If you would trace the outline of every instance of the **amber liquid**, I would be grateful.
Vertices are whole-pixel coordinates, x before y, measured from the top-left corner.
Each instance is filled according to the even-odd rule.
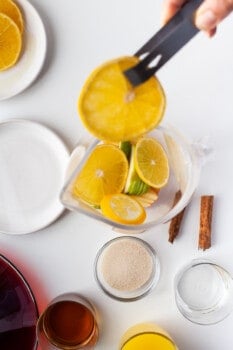
[[[96,343],[98,332],[96,322],[93,314],[89,308],[78,302],[74,301],[59,301],[49,306],[39,322],[43,325],[43,331],[48,341],[54,345],[59,349],[73,348],[76,349],[88,348]]]

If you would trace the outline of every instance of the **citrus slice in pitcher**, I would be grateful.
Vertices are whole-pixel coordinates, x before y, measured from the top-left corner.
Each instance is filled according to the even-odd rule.
[[[19,57],[21,51],[22,43],[20,30],[12,19],[4,14],[0,13],[0,71],[7,69],[13,66],[17,61]]]
[[[2,13],[6,15],[12,19],[15,23],[19,29],[21,33],[23,32],[24,24],[23,17],[21,12],[18,6],[11,0],[1,0],[0,3],[0,13]]]
[[[135,57],[123,57],[105,63],[96,69],[87,80],[81,92],[78,103],[79,114],[82,121],[88,130],[99,139],[117,142],[130,140],[143,134],[157,126],[161,120],[163,116],[165,108],[165,95],[162,87],[158,79],[154,76],[149,79],[144,83],[134,88],[124,76],[123,72],[138,63],[139,59]]]
[[[144,208],[147,208],[154,204],[158,199],[159,195],[159,189],[156,189],[152,187],[150,187],[148,191],[146,193],[139,195],[131,195],[131,198],[133,198],[137,200]]]
[[[97,146],[92,152],[74,182],[73,189],[73,195],[76,196],[94,206],[99,206],[102,199],[105,195],[120,192],[123,190],[127,176],[128,170],[128,162],[124,152],[120,150],[117,146],[110,144],[103,144]]]
[[[126,224],[140,224],[146,219],[146,214],[145,210],[140,203],[136,200],[125,194],[120,193],[116,194],[104,196],[100,204],[101,210],[104,216],[110,219],[119,223]]]
[[[135,166],[135,155],[134,157],[135,151],[135,145],[134,145],[132,146],[131,147],[131,152],[129,164],[129,169],[127,178],[124,190],[125,193],[132,195],[141,195],[145,193],[149,190],[149,186],[144,182],[141,180],[136,171]]]
[[[153,138],[146,137],[139,140],[136,145],[135,150],[135,166],[138,176],[148,185],[154,188],[158,189],[163,187],[167,184],[169,176],[169,165],[167,156],[163,148],[159,142]]]

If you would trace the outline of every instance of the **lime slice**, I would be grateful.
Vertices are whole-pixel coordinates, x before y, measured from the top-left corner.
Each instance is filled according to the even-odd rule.
[[[135,149],[135,145],[131,146],[131,154],[130,158],[129,169],[127,178],[124,190],[125,193],[132,195],[141,195],[147,192],[150,186],[148,185],[140,179],[136,171],[135,166],[135,155],[134,157]]]
[[[124,152],[128,160],[130,159],[131,151],[132,146],[130,141],[123,141],[121,142],[120,143],[119,148]]]

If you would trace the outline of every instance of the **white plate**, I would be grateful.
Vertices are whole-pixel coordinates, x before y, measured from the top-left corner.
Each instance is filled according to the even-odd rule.
[[[39,15],[33,6],[26,0],[18,0],[17,2],[23,14],[25,26],[24,30],[22,54],[15,66],[7,70],[0,72],[0,101],[9,98],[18,94],[27,88],[37,77],[41,70],[45,59],[47,43],[46,42],[46,35],[44,26]]]
[[[45,227],[54,221],[63,212],[64,208],[60,202],[59,195],[64,182],[65,170],[69,160],[69,151],[59,137],[46,127],[38,123],[19,119],[14,119],[0,123],[0,228],[0,232],[11,234],[20,234],[33,232]]]

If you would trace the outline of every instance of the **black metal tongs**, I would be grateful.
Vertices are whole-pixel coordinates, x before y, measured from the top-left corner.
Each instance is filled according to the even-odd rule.
[[[191,0],[186,2],[179,12],[163,27],[144,45],[134,54],[140,58],[140,62],[133,67],[125,71],[124,74],[129,81],[134,87],[144,82],[157,72],[163,65],[193,37],[197,34],[199,30],[194,24],[194,13],[203,1],[204,0]]]

